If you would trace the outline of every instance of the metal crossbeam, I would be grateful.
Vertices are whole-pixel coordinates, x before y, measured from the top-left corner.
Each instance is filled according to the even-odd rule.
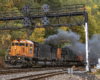
[[[62,26],[68,26],[81,25],[85,23],[85,5],[81,5],[83,4],[79,5],[69,5],[61,7],[60,8],[56,7],[50,8],[50,11],[46,13],[43,13],[41,10],[41,8],[31,8],[29,13],[26,13],[28,14],[22,12],[22,9],[16,12],[16,10],[12,10],[8,12],[6,11],[2,11],[0,14],[0,28],[1,30],[14,29],[30,28],[41,27],[49,27],[53,26],[51,27]],[[23,21],[23,20],[25,17],[29,18],[31,22],[31,24],[27,26],[24,26]],[[47,25],[43,25],[42,22],[42,18],[44,17],[48,17],[49,19],[49,24]],[[40,25],[37,24],[40,23]]]

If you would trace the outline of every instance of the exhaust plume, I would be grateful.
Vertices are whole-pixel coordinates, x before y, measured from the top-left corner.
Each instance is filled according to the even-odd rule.
[[[80,36],[79,35],[75,33],[70,30],[71,31],[67,32],[63,30],[62,31],[59,27],[58,32],[58,34],[51,35],[47,38],[45,40],[44,44],[61,44],[62,42],[63,39],[65,42],[71,41],[73,44],[76,42],[80,39]]]
[[[79,43],[80,37],[80,35],[71,31],[71,29],[69,32],[63,31],[65,30],[58,29],[58,34],[51,35],[47,38],[45,40],[44,44],[61,44],[62,43],[62,39],[63,40],[66,42],[70,41],[71,44],[69,45],[65,45],[64,48],[68,48],[72,50],[78,55],[80,52],[84,57],[84,59],[86,54],[84,53],[86,53],[85,50],[85,44],[80,42]],[[92,59],[92,60],[97,62],[98,56],[98,54],[100,58],[100,35],[94,34],[93,36],[89,41],[89,58]]]

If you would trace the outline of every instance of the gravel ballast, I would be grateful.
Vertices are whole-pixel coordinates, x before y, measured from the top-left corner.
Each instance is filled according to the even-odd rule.
[[[66,74],[57,75],[43,79],[41,80],[100,80],[100,79],[98,79],[95,75],[86,73],[85,71],[74,71],[74,74],[70,74],[72,75],[66,73]],[[63,71],[61,70],[48,70],[44,71],[40,71],[30,72],[24,73],[26,72],[18,73],[10,74],[6,75],[2,75],[0,76],[0,80],[5,80],[15,78],[26,76],[32,75],[45,73],[49,72],[58,71]]]
[[[46,80],[100,80],[100,79],[98,79],[95,75],[91,74],[81,73],[76,73],[71,75],[69,74],[58,75],[45,79]]]

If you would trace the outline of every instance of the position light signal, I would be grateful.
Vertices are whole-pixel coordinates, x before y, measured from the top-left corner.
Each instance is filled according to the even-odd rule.
[[[49,20],[48,17],[43,17],[42,19],[42,23],[44,26],[49,24]]]
[[[25,5],[22,7],[22,11],[25,13],[28,13],[30,10],[30,6],[29,5]]]
[[[42,10],[44,14],[45,13],[49,12],[50,7],[49,6],[48,4],[43,4],[41,8],[41,12]],[[47,18],[46,16],[42,18],[42,23],[44,26],[49,25],[49,21],[48,16]]]
[[[24,26],[29,26],[31,23],[29,18],[28,17],[24,17],[23,22]]]
[[[49,11],[50,8],[48,4],[44,4],[43,6],[42,4],[41,11],[43,11],[45,13]]]

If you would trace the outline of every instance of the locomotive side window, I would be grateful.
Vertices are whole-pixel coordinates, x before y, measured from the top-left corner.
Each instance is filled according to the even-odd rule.
[[[14,44],[18,46],[18,43],[16,43]]]
[[[30,44],[30,54],[32,54],[32,44]]]
[[[26,47],[28,47],[28,43],[26,43]]]
[[[12,43],[12,46],[14,46],[14,43]]]
[[[19,46],[25,46],[25,44],[23,43],[19,43]]]

